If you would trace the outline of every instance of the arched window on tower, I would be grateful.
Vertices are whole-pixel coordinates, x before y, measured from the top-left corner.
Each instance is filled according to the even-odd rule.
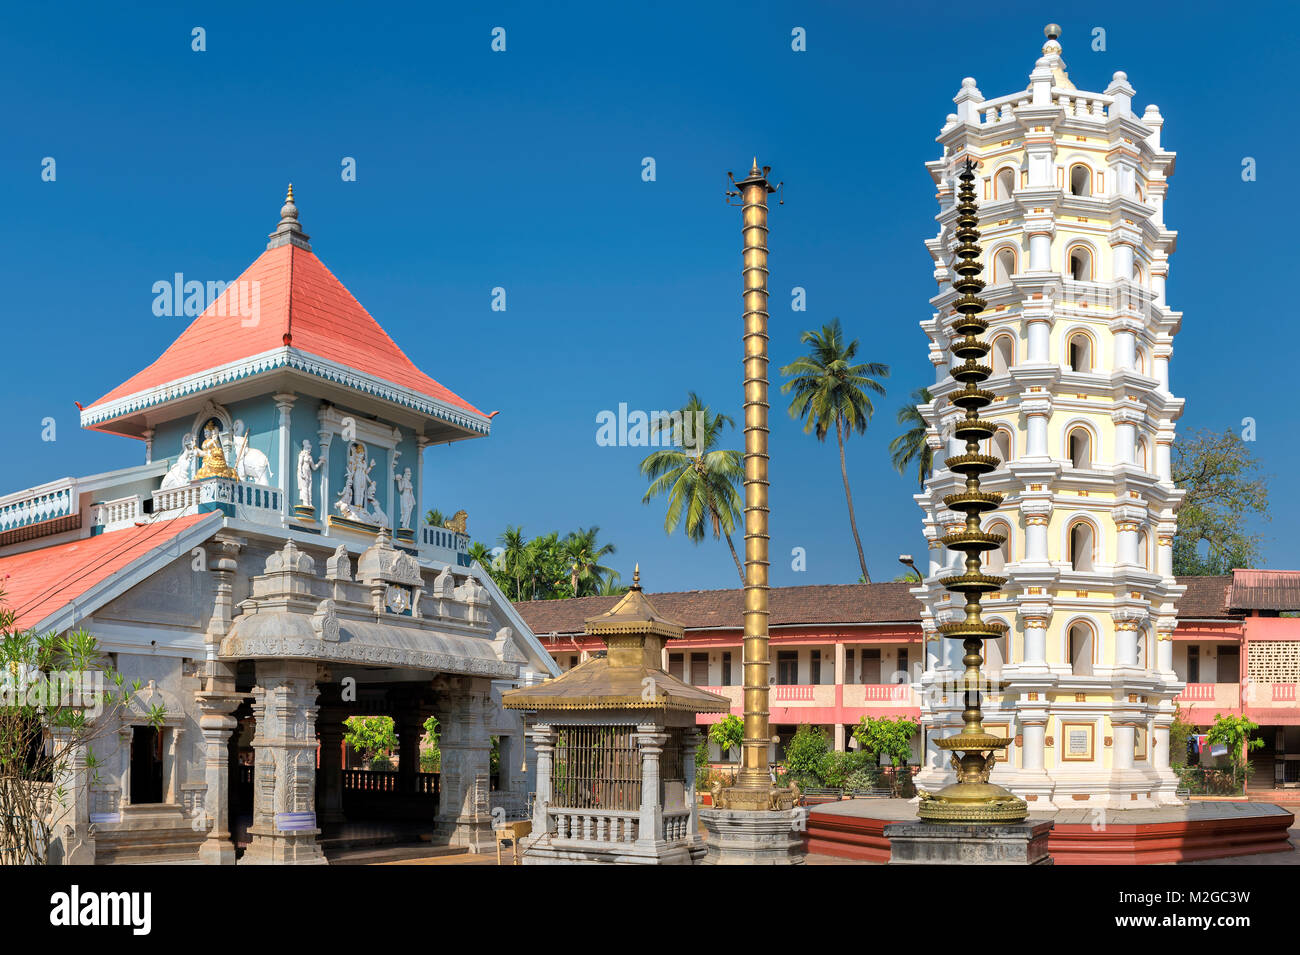
[[[997,252],[995,256],[993,272],[993,284],[1003,284],[1009,282],[1016,269],[1016,256],[1014,250],[1008,247],[1004,247]]]
[[[1149,539],[1148,532],[1144,530],[1139,534],[1138,543],[1138,561],[1143,568],[1149,570],[1150,566]]]
[[[1070,336],[1067,342],[1067,359],[1070,370],[1077,372],[1087,372],[1093,370],[1093,357],[1092,340],[1090,336],[1081,331]]]
[[[1073,196],[1092,196],[1092,172],[1089,167],[1083,164],[1076,164],[1071,167],[1070,174],[1070,191]]]
[[[1077,281],[1091,281],[1094,275],[1092,255],[1090,250],[1085,246],[1072,246],[1068,253],[1068,264],[1070,277]]]
[[[991,364],[994,376],[1008,373],[1015,363],[1015,343],[1011,335],[1003,334],[995,338],[992,343]]]
[[[1135,364],[1137,372],[1143,375],[1147,375],[1147,358],[1145,349],[1138,345],[1135,351]]]
[[[984,640],[984,663],[982,667],[983,672],[993,678],[1000,674],[1007,660],[1006,648],[1007,638],[1005,634],[999,638]]]
[[[995,198],[998,200],[1012,199],[1015,186],[1015,172],[1013,168],[1008,166],[1001,169],[996,175]]]
[[[991,524],[987,529],[989,533],[1003,535],[1006,539],[997,549],[985,552],[984,561],[984,568],[989,574],[1001,575],[1010,559],[1010,526],[1004,522],[999,521]]]
[[[1135,451],[1135,463],[1144,471],[1149,471],[1148,460],[1148,445],[1145,438],[1141,438],[1138,442]]]
[[[1091,467],[1091,433],[1083,427],[1077,427],[1070,430],[1067,436],[1067,451],[1070,462],[1073,467],[1081,469],[1087,469]]]
[[[1000,428],[995,432],[992,441],[991,453],[999,458],[1004,462],[1010,462],[1014,456],[1014,448],[1012,435],[1008,430]]]
[[[1079,520],[1070,527],[1068,536],[1071,570],[1083,572],[1092,572],[1094,568],[1094,533],[1092,525],[1084,520]]]
[[[1068,652],[1073,674],[1087,676],[1092,675],[1094,658],[1094,634],[1092,628],[1086,623],[1081,621],[1071,625],[1068,632]]]

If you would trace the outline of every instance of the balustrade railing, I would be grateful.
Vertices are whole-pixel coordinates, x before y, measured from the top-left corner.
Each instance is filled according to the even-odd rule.
[[[663,819],[663,837],[666,842],[671,843],[682,841],[688,838],[690,834],[689,828],[690,812],[679,812],[665,813]]]
[[[139,495],[133,495],[100,503],[96,505],[94,520],[94,525],[109,530],[131,525],[140,520],[142,516],[141,499]]]
[[[638,839],[639,819],[637,812],[622,810],[571,809],[549,809],[548,814],[548,831],[554,832],[554,839],[609,844],[630,843]]]
[[[78,497],[75,479],[67,478],[62,480],[0,497],[0,532],[77,513]]]

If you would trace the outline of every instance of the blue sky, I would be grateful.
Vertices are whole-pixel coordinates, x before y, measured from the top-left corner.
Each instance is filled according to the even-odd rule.
[[[1222,428],[1257,419],[1257,452],[1273,479],[1272,521],[1261,526],[1268,566],[1295,566],[1281,542],[1300,514],[1289,475],[1300,459],[1289,433],[1293,259],[1295,123],[1291,122],[1296,21],[1281,4],[1181,5],[1175,17],[1136,7],[1083,20],[1037,4],[1006,4],[963,24],[960,5],[916,2],[876,10],[853,4],[691,4],[466,4],[450,10],[353,4],[37,5],[4,11],[0,47],[5,135],[0,150],[0,276],[5,282],[4,491],[140,462],[138,442],[79,431],[74,401],[90,402],[154,359],[181,330],[183,320],[153,316],[151,284],[179,272],[198,279],[232,279],[263,250],[290,178],[315,251],[423,369],[485,410],[499,410],[491,437],[426,453],[426,500],[447,512],[467,508],[476,538],[493,538],[510,522],[533,534],[595,524],[619,549],[613,564],[628,576],[636,559],[651,590],[736,586],[726,546],[664,535],[662,503],[641,504],[640,449],[598,447],[595,420],[601,409],[677,407],[690,389],[740,420],[740,214],[723,203],[726,170],[744,171],[754,153],[785,183],[785,205],[772,212],[772,368],[799,354],[798,333],[838,315],[866,358],[890,364],[893,376],[867,435],[851,440],[847,455],[869,567],[876,579],[891,579],[899,552],[925,553],[911,479],[894,474],[885,455],[897,406],[933,377],[921,329],[934,286],[924,240],[934,232],[934,190],[924,165],[963,76],[974,75],[986,98],[1025,88],[1049,18],[1058,20],[1071,77],[1082,89],[1103,90],[1115,69],[1128,72],[1138,112],[1155,101],[1166,119],[1162,141],[1179,154],[1165,219],[1179,234],[1167,299],[1186,314],[1172,362],[1172,389],[1188,399],[1181,427]],[[821,446],[788,417],[773,388],[773,583],[851,583],[858,574],[833,441]],[[791,287],[807,288],[808,312],[790,311]],[[57,182],[40,180],[44,156],[57,159]],[[807,52],[791,51],[792,28],[806,28]],[[791,548],[806,548],[807,571],[791,570]],[[357,181],[341,180],[342,157],[356,158]],[[206,29],[206,53],[190,50],[193,27]],[[40,440],[44,417],[57,419],[57,441]],[[506,52],[490,50],[492,28],[506,29]],[[1245,156],[1256,158],[1258,181],[1241,181]],[[490,310],[496,286],[507,289],[507,311]],[[1093,27],[1106,29],[1106,51],[1090,49]],[[640,178],[645,156],[655,157],[657,181]]]

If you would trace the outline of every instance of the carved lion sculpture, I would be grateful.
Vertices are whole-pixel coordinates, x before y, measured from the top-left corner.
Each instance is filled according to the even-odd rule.
[[[443,528],[462,534],[468,534],[467,523],[468,525],[468,516],[466,510],[462,509],[456,512],[450,519],[444,520]]]

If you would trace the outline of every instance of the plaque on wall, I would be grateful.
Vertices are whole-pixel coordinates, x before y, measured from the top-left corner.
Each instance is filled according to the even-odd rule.
[[[1091,761],[1094,757],[1094,745],[1095,723],[1066,723],[1062,725],[1063,747],[1061,758],[1066,761]]]

